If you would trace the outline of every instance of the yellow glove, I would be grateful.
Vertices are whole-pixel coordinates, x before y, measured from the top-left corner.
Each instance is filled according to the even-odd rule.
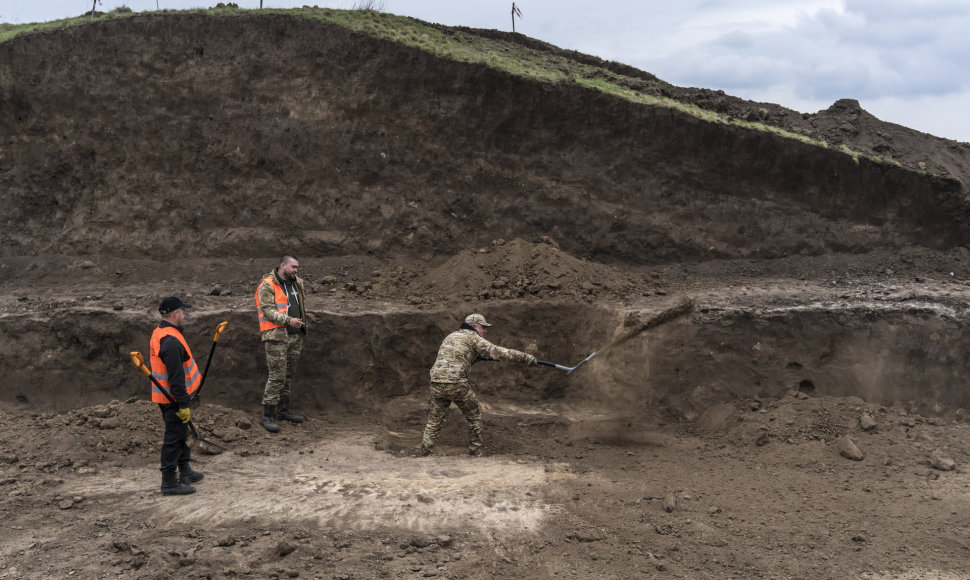
[[[176,412],[176,416],[184,423],[190,422],[191,418],[191,408],[181,408]]]
[[[530,366],[537,366],[538,364],[538,359],[533,355],[529,354],[528,357],[527,364]]]

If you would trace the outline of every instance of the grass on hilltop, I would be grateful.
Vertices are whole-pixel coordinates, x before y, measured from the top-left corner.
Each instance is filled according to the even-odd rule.
[[[506,33],[440,26],[408,17],[399,16],[372,9],[343,10],[324,8],[308,8],[252,10],[233,8],[210,8],[212,9],[162,10],[154,13],[202,13],[220,16],[251,16],[261,14],[271,14],[310,19],[342,27],[351,31],[426,51],[442,58],[485,66],[515,75],[549,83],[571,83],[647,106],[670,108],[709,122],[726,124],[767,132],[825,148],[827,143],[762,123],[745,121],[656,94],[651,94],[650,88],[658,89],[670,85],[650,75],[621,64],[608,62],[572,51],[561,50],[520,34]],[[93,23],[132,17],[136,14],[124,7],[94,16],[87,15],[48,22],[17,25],[0,22],[0,43],[25,34],[45,32]],[[843,146],[839,149],[856,159],[863,156],[879,163],[887,163],[886,159],[849,150]],[[630,76],[617,71],[633,71]]]

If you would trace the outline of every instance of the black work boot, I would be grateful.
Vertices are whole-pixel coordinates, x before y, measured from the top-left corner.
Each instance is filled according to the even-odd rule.
[[[172,471],[162,471],[162,481],[160,490],[163,495],[183,495],[195,493],[196,489],[192,486],[182,482],[179,478],[174,468]]]
[[[280,419],[296,423],[302,423],[305,417],[291,413],[289,409],[289,397],[283,397],[280,401],[277,410],[277,417]]]
[[[272,433],[277,433],[280,429],[276,422],[277,406],[275,405],[263,405],[263,415],[261,421],[261,425],[268,431]]]
[[[185,464],[180,464],[178,468],[179,480],[184,484],[191,484],[202,480],[204,477],[203,473],[193,470],[188,463]]]

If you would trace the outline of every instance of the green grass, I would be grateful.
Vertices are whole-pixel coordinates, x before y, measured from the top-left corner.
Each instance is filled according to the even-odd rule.
[[[0,22],[0,44],[21,35],[62,29],[94,22],[119,19],[130,17],[133,13],[123,10],[115,10],[95,17],[83,16],[46,22],[19,24]]]
[[[242,17],[260,14],[271,14],[310,19],[341,27],[354,32],[425,51],[445,59],[484,66],[511,74],[547,83],[570,83],[645,106],[669,108],[706,121],[770,133],[827,149],[827,143],[769,125],[737,119],[687,103],[650,93],[650,89],[658,89],[669,84],[658,79],[648,80],[620,75],[604,67],[570,58],[568,53],[560,53],[534,48],[513,40],[511,35],[483,35],[460,29],[439,27],[411,18],[370,10],[347,10],[310,8],[253,10],[229,8],[174,11],[162,9],[161,13],[204,13],[213,15]],[[37,33],[110,20],[132,17],[134,13],[118,10],[94,18],[85,16],[48,22],[17,25],[0,23],[0,43],[24,34]],[[899,164],[881,157],[867,155],[840,145],[838,149],[857,161],[860,155],[878,163]]]

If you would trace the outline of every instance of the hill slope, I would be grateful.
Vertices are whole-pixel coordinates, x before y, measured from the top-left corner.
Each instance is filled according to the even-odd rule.
[[[928,161],[932,167],[953,166],[952,177],[938,177],[738,125],[710,122],[672,108],[639,104],[568,81],[547,82],[448,59],[315,20],[283,15],[160,14],[126,18],[14,38],[0,45],[2,90],[0,185],[4,189],[3,212],[20,227],[3,232],[3,255],[65,254],[121,257],[132,252],[158,256],[175,242],[192,247],[199,256],[270,253],[290,245],[311,253],[376,253],[390,257],[445,256],[501,238],[551,236],[571,255],[632,264],[663,264],[706,259],[859,252],[917,244],[944,249],[967,241],[965,175],[967,155],[962,145],[948,146],[948,156]],[[809,121],[747,103],[748,111],[799,131],[838,135],[848,147],[886,152],[870,140],[876,133],[898,141],[891,148],[904,162],[923,157],[907,145],[944,147],[941,139],[919,140],[842,102]],[[642,79],[642,86],[740,116],[743,102]]]

